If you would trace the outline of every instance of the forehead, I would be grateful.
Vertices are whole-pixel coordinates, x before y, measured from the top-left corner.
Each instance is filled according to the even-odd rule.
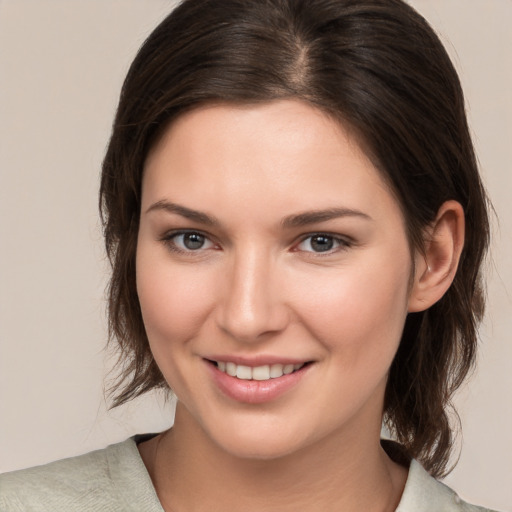
[[[359,209],[364,206],[374,210],[397,208],[397,204],[379,172],[349,129],[320,110],[300,101],[283,100],[264,104],[250,105],[221,104],[204,106],[184,114],[171,124],[150,152],[146,161],[143,184],[143,202],[170,199],[174,200],[186,198],[198,204],[226,207],[230,205],[243,211],[252,206],[262,209],[262,201],[283,211],[339,206]]]

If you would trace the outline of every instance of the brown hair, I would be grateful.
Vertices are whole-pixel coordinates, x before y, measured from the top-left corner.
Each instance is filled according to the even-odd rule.
[[[458,77],[444,48],[426,21],[402,0],[185,0],[149,35],[132,64],[122,88],[119,105],[103,167],[100,199],[107,253],[114,268],[109,289],[109,313],[110,341],[117,341],[120,351],[121,374],[114,388],[114,407],[156,387],[168,387],[149,350],[135,284],[135,257],[141,194],[141,183],[144,160],[159,134],[180,114],[207,102],[265,102],[282,98],[295,98],[306,101],[353,128],[394,192],[402,208],[411,247],[422,249],[424,228],[433,221],[442,202],[452,198],[462,203],[466,218],[466,242],[454,282],[444,297],[427,311],[408,315],[401,343],[389,373],[384,406],[384,423],[410,456],[419,459],[434,477],[445,474],[452,444],[452,433],[447,413],[453,393],[458,388],[474,364],[477,341],[476,326],[483,313],[480,267],[488,245],[489,232],[486,196],[480,180],[465,113],[464,100]]]

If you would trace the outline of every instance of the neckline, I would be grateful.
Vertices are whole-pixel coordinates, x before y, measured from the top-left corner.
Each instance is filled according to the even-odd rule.
[[[381,439],[381,445],[392,460],[408,468],[408,474],[402,495],[395,512],[430,512],[434,509],[460,503],[458,496],[447,486],[433,478],[421,465],[417,460],[408,458],[403,448],[400,444],[388,439]],[[125,441],[111,447],[116,452],[124,451],[124,457],[129,459],[121,464],[119,454],[113,458],[111,466],[112,476],[118,486],[125,492],[128,487],[132,490],[126,500],[129,510],[138,511],[143,509],[149,512],[165,512],[161,504],[146,467],[138,449],[138,444],[156,437],[160,433],[148,433],[134,435]],[[140,493],[140,497],[136,497],[136,493]]]

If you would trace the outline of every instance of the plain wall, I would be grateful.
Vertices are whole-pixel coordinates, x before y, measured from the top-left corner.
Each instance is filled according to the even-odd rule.
[[[0,0],[0,471],[14,470],[102,447],[137,433],[162,430],[172,423],[172,408],[153,394],[109,413],[103,397],[104,378],[112,362],[103,351],[106,339],[104,293],[109,268],[104,256],[97,209],[98,177],[122,80],[139,45],[175,3],[161,0]],[[467,98],[470,121],[484,178],[501,224],[494,227],[493,263],[489,265],[489,310],[480,334],[482,339],[478,372],[456,397],[464,433],[459,464],[446,481],[466,499],[505,511],[512,511],[512,347],[509,334],[512,330],[512,209],[510,200],[512,149],[512,0],[415,0],[410,2],[435,26],[459,70]]]

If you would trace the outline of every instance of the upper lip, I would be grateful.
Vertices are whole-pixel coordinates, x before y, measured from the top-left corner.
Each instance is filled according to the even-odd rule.
[[[284,365],[291,364],[305,364],[311,360],[304,359],[285,357],[274,355],[243,356],[241,355],[210,355],[212,356],[205,357],[205,359],[216,362],[231,362],[240,365],[252,367],[257,367],[267,365],[280,364]]]

